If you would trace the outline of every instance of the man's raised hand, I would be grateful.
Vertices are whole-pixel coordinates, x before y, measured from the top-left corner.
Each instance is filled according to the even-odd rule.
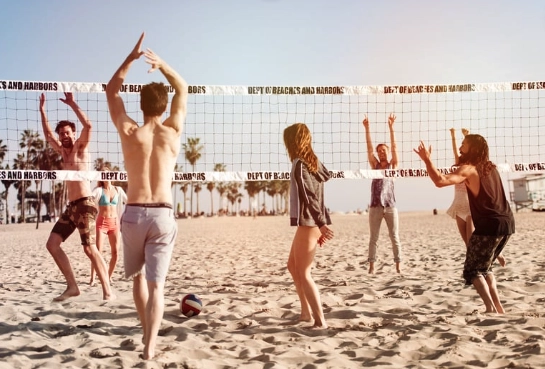
[[[133,60],[135,60],[139,58],[145,52],[141,51],[141,47],[143,40],[145,36],[145,33],[143,32],[139,39],[137,43],[129,55],[129,57]]]
[[[158,69],[160,69],[164,64],[163,60],[156,54],[150,49],[148,48],[144,53],[144,54],[146,58],[146,63],[147,63],[151,65],[151,67],[148,71],[148,73],[151,73]]]

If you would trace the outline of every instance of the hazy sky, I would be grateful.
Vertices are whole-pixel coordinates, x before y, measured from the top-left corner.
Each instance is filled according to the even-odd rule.
[[[0,80],[106,82],[131,49],[142,32],[146,32],[145,47],[150,47],[177,70],[191,85],[286,85],[295,86],[322,85],[387,85],[481,83],[544,80],[545,3],[541,1],[462,0],[458,1],[414,0],[410,1],[306,0],[205,0],[199,1],[165,0],[155,2],[134,0],[85,2],[64,0],[48,1],[2,1]],[[436,189],[429,179],[399,179],[396,184],[398,206],[400,211],[446,209],[452,200],[454,189]],[[370,180],[336,180],[326,184],[326,201],[332,210],[348,211],[366,207],[370,196]],[[146,83],[159,77],[146,74],[147,65],[140,63],[133,66],[127,81],[131,83]],[[205,190],[202,197],[204,203],[208,197]]]

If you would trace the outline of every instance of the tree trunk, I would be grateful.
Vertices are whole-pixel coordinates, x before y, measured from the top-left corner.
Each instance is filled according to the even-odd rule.
[[[55,185],[55,181],[52,181],[52,199],[53,215],[53,219],[57,218],[56,217],[56,199],[55,192],[56,188]]]
[[[23,180],[21,184],[21,191],[22,189],[21,196],[21,214],[22,222],[25,223],[25,214],[26,210],[25,203],[25,194],[26,190],[25,185],[25,181]]]
[[[5,197],[5,204],[6,220],[6,224],[9,224],[10,222],[9,213],[8,198],[9,186],[6,186]]]
[[[40,228],[39,227],[40,218],[41,212],[41,200],[42,188],[43,181],[39,181],[40,184],[39,187],[37,199],[38,199],[37,212],[36,229]],[[37,182],[36,184],[38,184]]]

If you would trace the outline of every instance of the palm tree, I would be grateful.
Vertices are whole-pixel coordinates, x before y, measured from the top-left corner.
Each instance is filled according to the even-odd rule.
[[[9,223],[8,213],[9,215],[9,213],[7,197],[8,188],[11,184],[11,181],[7,187],[3,179],[2,182],[6,188],[5,195],[5,201],[6,219],[6,223]],[[3,161],[5,156],[7,152],[7,145],[3,144],[3,140],[0,139],[0,163]],[[2,169],[2,167],[0,164],[0,169]],[[9,164],[8,167],[9,169]]]
[[[21,139],[19,145],[21,149],[26,149],[26,162],[23,169],[32,169],[33,167],[32,162],[37,154],[37,145],[42,144],[43,146],[43,142],[40,138],[38,133],[27,129],[23,131]],[[25,216],[24,211],[25,205],[26,181],[22,181],[21,201],[22,205],[22,219],[25,223]],[[21,167],[22,162],[18,163]],[[24,155],[21,159],[25,158]]]
[[[222,199],[224,198],[224,194],[227,192],[228,188],[228,183],[222,182],[221,182],[217,184],[216,188],[219,194],[219,209],[224,211],[226,215],[227,212],[227,209],[223,209]]]
[[[185,159],[190,163],[192,167],[192,171],[195,172],[195,165],[197,161],[201,158],[201,152],[205,146],[199,144],[201,138],[190,138],[190,136],[187,140],[187,144],[183,144],[183,148],[185,152]],[[191,209],[191,213],[193,213],[193,181],[191,181],[191,199],[190,203]]]
[[[210,198],[211,210],[210,215],[213,216],[214,214],[214,210],[213,195],[213,191],[215,187],[215,183],[213,182],[207,182],[206,185],[207,190],[209,190],[210,194]]]
[[[50,214],[51,205],[51,201],[53,197],[52,194],[52,192],[45,192],[41,194],[41,199],[45,206],[45,207]],[[51,217],[50,218],[51,220]]]
[[[189,183],[187,182],[183,182],[180,189],[183,193],[183,210],[184,216],[188,216],[189,215],[187,211],[187,197],[186,195],[188,188]]]
[[[243,196],[241,193],[235,192],[228,192],[227,194],[227,198],[231,204],[231,214],[234,215],[238,215],[238,212],[234,206],[235,202],[239,201],[242,197]]]
[[[240,214],[240,208],[242,200],[243,195],[239,193],[238,196],[239,194],[237,201],[237,214]]]
[[[5,205],[6,219],[6,223],[10,222],[9,221],[9,212],[8,201],[9,187],[16,182],[16,180],[12,180],[4,179],[5,180],[1,180],[1,181],[5,188],[5,190],[3,193],[6,206]],[[4,169],[9,170],[9,163]]]
[[[173,186],[174,188],[174,207],[176,210],[176,217],[178,212],[179,214],[177,200],[177,195],[176,188],[178,185],[178,183],[174,181],[172,181],[171,184],[171,190]],[[174,168],[174,172],[180,172],[183,170],[181,165],[179,165],[176,163]]]
[[[7,152],[7,145],[5,144],[3,144],[3,140],[1,138],[0,141],[0,164],[3,161]]]
[[[253,205],[252,207],[252,203],[256,195],[258,195],[261,190],[260,183],[257,181],[246,181],[244,185],[244,189],[248,192],[249,200],[249,214],[254,215],[255,215],[254,212],[258,210]],[[257,201],[256,199],[254,202]]]
[[[199,193],[202,189],[202,184],[199,182],[198,181],[195,185],[194,189],[196,196],[197,211],[196,212],[197,216],[200,216],[199,198]]]
[[[54,189],[53,193],[54,197],[53,199],[55,208],[55,215],[58,211],[58,213],[62,213],[62,210],[64,206],[64,201],[63,201],[65,193],[65,183],[64,181],[57,184],[54,184]]]
[[[51,147],[51,146],[47,144],[41,155],[42,157],[41,159],[42,161],[39,166],[42,170],[57,170],[62,169],[62,156]],[[52,180],[52,189],[53,195],[51,198],[52,203],[50,208],[50,203],[46,203],[46,207],[50,212],[52,206],[53,213],[53,217],[57,216],[56,215],[56,196],[54,196],[54,191],[56,187],[55,180]]]
[[[273,209],[275,212],[275,214],[277,214],[279,209],[277,194],[279,194],[281,185],[280,184],[281,181],[277,180],[273,180],[268,183],[267,189],[266,191],[268,195],[270,195],[273,201]]]
[[[104,158],[100,157],[100,158],[95,159],[94,164],[93,166],[95,171],[99,171],[103,168],[105,167],[112,168],[112,163],[108,161],[107,162]]]
[[[216,186],[215,182],[208,182],[206,186],[209,191],[210,191],[211,203],[211,215],[215,214],[214,213],[213,199],[213,195],[212,193],[214,189]],[[225,172],[226,168],[226,165],[222,163],[216,163],[214,166],[214,172]]]
[[[279,192],[281,196],[284,200],[284,204],[283,213],[286,214],[289,212],[289,208],[290,188],[290,181],[288,180],[282,180],[280,186],[280,192]]]
[[[20,199],[21,218],[24,223],[25,221],[25,212],[26,208],[25,199],[25,194],[27,187],[31,185],[31,181],[27,180],[19,180],[14,183],[15,190],[16,188],[18,192],[18,199]],[[29,169],[29,164],[27,159],[23,153],[18,153],[14,160],[14,164],[13,169],[20,170],[24,170]]]
[[[227,197],[228,199],[231,203],[231,212],[233,212],[234,204],[234,202],[238,200],[243,195],[239,193],[239,188],[241,187],[241,183],[237,182],[230,182],[228,186],[228,190]],[[236,213],[236,209],[234,212]]]
[[[48,166],[48,159],[46,155],[44,147],[45,143],[40,137],[35,142],[36,155],[31,159],[32,163],[30,164],[35,168],[46,170]],[[36,229],[39,229],[39,224],[41,212],[41,195],[43,187],[43,180],[35,180],[36,187],[37,193],[37,201],[35,206],[36,218]]]
[[[263,193],[262,205],[265,207],[266,200],[265,195],[266,197],[266,190],[268,186],[268,181],[257,181],[259,189],[258,196],[259,199],[259,193]],[[264,208],[262,209],[265,210]]]

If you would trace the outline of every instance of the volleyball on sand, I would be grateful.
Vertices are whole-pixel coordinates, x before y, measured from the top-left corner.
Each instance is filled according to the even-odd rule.
[[[202,301],[197,295],[193,294],[186,294],[182,299],[180,303],[180,312],[187,317],[191,317],[194,316],[199,315],[202,309]]]

